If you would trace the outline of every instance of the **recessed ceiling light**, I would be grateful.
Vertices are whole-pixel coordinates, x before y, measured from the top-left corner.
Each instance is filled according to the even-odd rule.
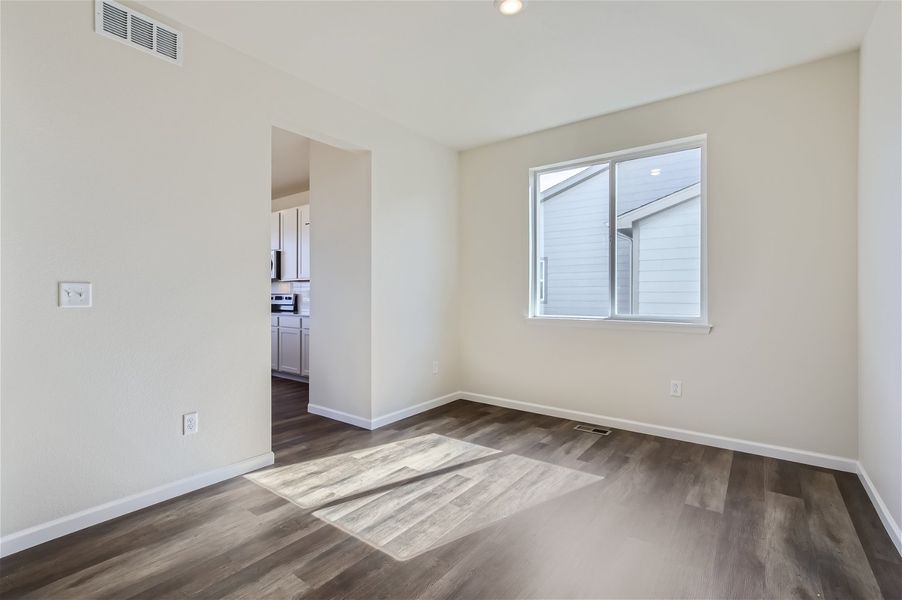
[[[652,176],[657,176],[661,174],[661,169],[659,168],[653,168],[655,169],[651,169],[650,174]]]
[[[525,6],[525,0],[495,0],[494,5],[502,15],[511,16],[518,14]]]

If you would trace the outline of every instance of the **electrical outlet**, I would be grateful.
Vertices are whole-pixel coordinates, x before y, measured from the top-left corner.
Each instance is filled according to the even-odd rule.
[[[92,305],[92,285],[88,282],[59,282],[59,306],[65,308],[90,308]]]
[[[675,397],[682,397],[682,382],[679,380],[672,380],[670,384],[670,396]]]
[[[432,374],[437,375],[439,371],[439,363],[436,359],[432,364]]]
[[[196,434],[199,430],[198,412],[183,414],[183,435],[187,435]]]

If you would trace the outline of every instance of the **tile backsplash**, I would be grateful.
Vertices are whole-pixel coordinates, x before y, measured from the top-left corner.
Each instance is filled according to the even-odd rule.
[[[309,281],[287,282],[273,281],[271,284],[271,293],[276,294],[299,294],[298,307],[300,312],[305,313],[309,313],[310,309],[310,295],[311,285]]]

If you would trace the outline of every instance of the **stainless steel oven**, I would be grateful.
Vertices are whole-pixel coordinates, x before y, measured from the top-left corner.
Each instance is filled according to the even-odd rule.
[[[271,294],[271,312],[275,314],[278,313],[297,313],[298,303],[297,295],[293,294]]]

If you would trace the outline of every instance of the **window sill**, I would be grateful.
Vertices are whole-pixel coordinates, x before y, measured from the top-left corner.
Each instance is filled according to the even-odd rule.
[[[670,332],[705,335],[709,334],[713,326],[707,323],[693,322],[650,321],[644,320],[584,318],[578,317],[528,316],[526,321],[542,324],[552,324],[566,326],[597,328],[603,329],[636,330]]]

